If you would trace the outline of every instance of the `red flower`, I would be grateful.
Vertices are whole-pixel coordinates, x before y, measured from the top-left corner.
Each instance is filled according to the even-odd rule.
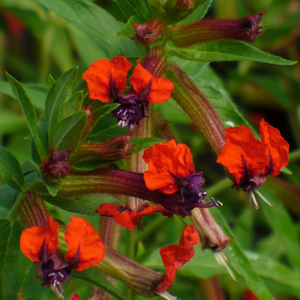
[[[217,162],[226,166],[229,172],[233,174],[235,177],[237,185],[241,186],[245,190],[249,190],[253,185],[258,188],[264,181],[266,175],[277,175],[280,173],[280,169],[288,164],[288,159],[289,145],[282,137],[278,129],[271,126],[262,120],[260,124],[260,132],[262,141],[256,139],[250,129],[245,126],[236,127],[232,127],[225,130],[225,144],[222,151],[218,157]],[[258,174],[259,176],[255,178]]]
[[[70,300],[80,300],[80,298],[76,293],[75,291],[70,297]]]
[[[42,260],[41,254],[43,247],[48,256],[52,256],[57,249],[58,245],[58,230],[59,226],[58,223],[53,220],[52,216],[50,216],[47,223],[45,228],[43,228],[36,226],[29,228],[23,231],[20,240],[20,246],[21,252],[33,262],[37,262]]]
[[[73,215],[69,223],[65,232],[65,238],[67,245],[69,249],[65,256],[66,261],[70,264],[75,264],[74,268],[78,271],[82,271],[92,266],[99,264],[103,259],[105,255],[105,247],[97,232],[88,221],[80,217],[78,218]]]
[[[177,179],[184,178],[195,172],[192,155],[189,148],[184,144],[176,144],[174,140],[164,143],[159,143],[145,150],[143,157],[144,161],[148,163],[148,171],[144,172],[144,178],[147,188],[151,190],[160,190],[166,194],[172,194],[178,191],[179,187]]]
[[[127,206],[125,208],[119,205],[113,204],[101,204],[97,210],[98,213],[102,216],[112,216],[116,223],[130,230],[134,230],[135,227],[138,220],[143,216],[147,214],[152,214],[157,212],[161,212],[164,215],[168,215],[166,216],[172,217],[172,214],[166,211],[163,207],[159,205],[146,207],[139,212],[137,212],[131,209]]]
[[[161,257],[166,270],[166,274],[163,280],[156,288],[157,292],[162,292],[169,288],[172,284],[174,280],[177,271],[181,267],[193,257],[195,253],[194,248],[200,241],[199,235],[196,229],[193,225],[188,225],[183,232],[182,236],[180,240],[179,245],[172,245],[160,248]]]
[[[96,99],[102,102],[109,102],[111,98],[114,98],[114,93],[120,93],[125,91],[126,87],[126,82],[127,74],[132,65],[123,55],[119,57],[114,57],[111,62],[106,58],[102,60],[98,60],[92,63],[87,71],[83,73],[83,77],[88,84],[89,94],[90,99]]]
[[[140,97],[141,100],[146,100],[151,103],[162,103],[166,101],[170,98],[171,94],[174,89],[174,85],[169,79],[165,78],[155,77],[150,74],[138,61],[138,63],[134,70],[132,75],[130,81],[135,91]]]
[[[53,220],[52,216],[50,216],[45,228],[37,226],[24,230],[20,239],[20,246],[22,253],[34,262],[37,262],[39,267],[38,269],[39,275],[43,281],[43,285],[48,284],[55,293],[62,299],[62,285],[67,279],[74,267],[79,272],[99,263],[104,258],[105,252],[105,248],[95,229],[84,219],[72,216],[71,220],[68,225],[65,234],[66,242],[69,250],[64,257],[69,264],[64,263],[57,252],[58,242],[58,232],[59,224]]]

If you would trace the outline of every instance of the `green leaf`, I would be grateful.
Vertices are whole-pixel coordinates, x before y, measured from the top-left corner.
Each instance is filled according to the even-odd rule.
[[[135,153],[148,148],[155,144],[156,144],[160,142],[165,142],[165,140],[157,138],[148,138],[136,137],[132,137],[131,140],[132,144],[133,142],[133,147],[130,149],[134,152],[132,153]]]
[[[77,92],[66,102],[64,104],[61,111],[60,118],[63,119],[67,117],[80,110],[82,105],[83,99],[84,101],[83,91],[78,91],[80,92]]]
[[[49,141],[50,146],[57,150],[67,150],[68,148],[75,149],[77,146],[80,140],[88,119],[86,112],[82,111],[78,111],[72,115],[60,121],[53,129],[51,137]]]
[[[5,263],[5,259],[7,254],[9,239],[11,233],[11,229],[10,222],[7,220],[0,220],[0,230],[1,234],[0,245],[0,276],[2,280],[3,278],[3,274]],[[3,296],[4,289],[3,282],[1,279],[0,288],[0,293],[1,299],[5,298]]]
[[[5,300],[13,300],[18,299],[18,295],[19,291],[29,272],[32,262],[20,252],[20,237],[23,230],[22,226],[18,223],[14,223],[12,226],[6,253],[5,258],[2,276],[3,280],[3,294]]]
[[[262,186],[259,191],[266,199],[274,205],[272,208],[263,201],[259,201],[266,219],[270,225],[274,232],[281,236],[281,240],[285,247],[287,256],[290,262],[292,267],[299,272],[300,268],[300,255],[299,257],[300,249],[298,235],[298,231],[293,223],[291,218],[285,208],[277,198],[270,190],[263,186]]]
[[[24,177],[20,167],[20,165],[18,161],[12,153],[8,150],[1,146],[0,147],[0,175],[5,182],[13,188],[20,192],[22,191],[22,188],[24,184]]]
[[[221,214],[219,209],[212,208],[210,210],[213,216],[216,221],[222,228],[225,234],[232,239],[232,242],[228,243],[228,246],[223,250],[229,261],[229,265],[236,275],[238,280],[242,282],[261,300],[274,300],[274,299],[262,281],[258,276],[254,269],[236,240],[235,237],[226,222],[223,218]]]
[[[55,83],[50,90],[46,100],[45,111],[45,115],[47,123],[49,138],[50,140],[52,130],[58,122],[60,113],[62,106],[67,98],[70,94],[72,90],[77,73],[77,68],[73,68],[62,75]]]
[[[132,39],[135,34],[135,29],[133,28],[133,24],[142,24],[146,22],[145,19],[139,16],[132,16],[124,26],[117,34],[117,36],[124,39],[128,39],[132,40]]]
[[[222,61],[238,61],[242,60],[247,61],[254,61],[280,65],[293,65],[297,62],[283,59],[283,58],[269,54],[258,49],[246,43],[241,41],[231,40],[216,40],[218,41],[213,41],[196,45],[191,47],[185,48],[177,48],[173,46],[169,43],[167,47],[167,53],[178,57],[184,59],[195,61],[205,62]]]
[[[39,109],[40,111],[44,111],[45,107],[45,100],[47,96],[49,90],[48,87],[40,85],[34,84],[36,85],[30,84],[24,84],[22,85],[28,96],[35,108]],[[16,98],[16,97],[12,91],[11,86],[8,82],[2,82],[4,81],[0,82],[0,92],[5,94],[11,97]]]
[[[75,213],[85,214],[90,215],[97,215],[96,209],[103,203],[109,203],[116,204],[119,202],[115,198],[108,194],[88,194],[80,196],[75,197],[65,197],[58,194],[54,197],[52,197],[47,194],[43,194],[43,199],[49,203],[67,211]]]
[[[3,106],[0,111],[0,134],[1,136],[16,132],[21,128],[23,128],[27,126],[23,118],[20,118],[20,113],[6,109]]]
[[[163,2],[160,0],[148,0],[149,7],[156,13],[160,15],[161,16],[165,16],[166,14],[166,12],[164,8]]]
[[[124,300],[129,299],[123,295],[122,294],[117,288],[112,285],[102,273],[102,272],[97,269],[97,267],[92,267],[88,269],[80,272],[79,272],[75,270],[72,271],[71,277],[79,278],[88,282],[99,288],[107,293],[111,295],[116,299],[120,300]]]
[[[29,128],[32,135],[33,136],[35,135],[36,125],[36,114],[32,104],[26,92],[21,84],[15,79],[7,73],[6,74],[7,78],[13,89],[13,91],[16,97],[20,104],[25,117]]]
[[[8,185],[6,185],[0,188],[0,206],[7,209],[11,209],[16,201],[17,195],[18,195],[18,191]]]
[[[35,0],[61,17],[75,25],[80,30],[88,36],[110,60],[113,56],[117,56],[123,54],[127,57],[140,57],[144,55],[145,51],[141,46],[133,42],[121,40],[116,37],[116,32],[120,31],[122,27],[122,24],[114,19],[109,13],[92,3],[80,0],[54,0],[50,1],[46,0]]]

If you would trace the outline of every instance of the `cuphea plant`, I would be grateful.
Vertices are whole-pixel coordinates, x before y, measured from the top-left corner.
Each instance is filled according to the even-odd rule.
[[[275,227],[276,238],[280,235],[285,247],[284,253],[295,270],[290,269],[278,260],[271,261],[288,274],[298,276],[300,261],[294,254],[300,248],[291,219],[272,193],[266,180],[268,175],[277,176],[282,170],[288,174],[289,144],[279,130],[260,118],[260,138],[229,98],[208,63],[218,61],[253,61],[290,66],[295,62],[261,51],[247,43],[255,41],[265,30],[262,21],[265,11],[235,19],[203,18],[211,4],[212,0],[112,0],[113,8],[105,10],[93,3],[81,0],[33,0],[73,24],[97,45],[103,55],[81,71],[76,67],[67,71],[56,80],[49,74],[48,87],[43,87],[42,98],[39,103],[27,84],[22,84],[6,72],[8,82],[20,106],[29,131],[26,137],[30,142],[30,154],[22,162],[6,147],[0,146],[0,173],[5,184],[0,189],[1,196],[0,225],[3,242],[0,246],[0,268],[3,279],[0,289],[4,299],[33,298],[28,289],[33,271],[40,280],[40,284],[50,288],[58,298],[65,298],[64,286],[68,286],[66,293],[73,300],[80,300],[80,281],[93,283],[93,299],[128,299],[159,296],[165,299],[177,299],[172,293],[181,289],[172,285],[177,271],[198,254],[197,263],[205,261],[197,246],[200,242],[213,264],[218,263],[212,267],[187,268],[185,278],[209,279],[220,273],[230,275],[245,300],[255,296],[263,300],[274,298],[259,276],[263,272],[250,263],[251,257],[241,246],[225,220],[232,208],[230,197],[251,198],[258,209],[255,193],[273,208],[262,203],[262,207],[272,225],[276,217],[287,222],[288,229],[294,229],[288,238],[280,225]],[[188,146],[180,141],[190,142],[185,133],[191,131],[202,134],[196,138],[207,143],[202,147],[213,150],[208,154],[214,165],[204,160],[199,163]],[[171,130],[175,112],[190,123],[190,129]],[[219,168],[220,164],[224,167],[218,171],[229,178],[222,180],[210,175],[208,181],[205,170]],[[282,182],[283,189],[294,188],[293,193],[297,195],[297,187],[287,180]],[[225,190],[231,186],[235,188],[231,197]],[[90,224],[100,219],[98,231]],[[213,281],[207,281],[203,288],[209,290]],[[162,223],[172,226],[165,233]],[[115,279],[125,285],[124,293]],[[214,282],[216,291],[221,291],[219,283]],[[209,76],[204,77],[203,69],[208,70]],[[17,274],[13,284],[11,274]],[[160,248],[161,260],[157,257]]]

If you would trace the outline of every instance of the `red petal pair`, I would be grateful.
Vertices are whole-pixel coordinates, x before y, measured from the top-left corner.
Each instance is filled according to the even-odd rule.
[[[102,102],[109,102],[111,98],[113,98],[112,90],[116,91],[117,94],[125,91],[126,87],[126,80],[127,74],[132,65],[124,56],[119,57],[114,57],[111,62],[106,58],[102,60],[98,60],[92,63],[87,71],[83,73],[83,77],[88,84],[89,94],[89,98],[99,100]],[[136,93],[140,96],[145,96],[145,100],[152,103],[161,103],[169,99],[174,88],[174,86],[172,82],[166,78],[153,77],[149,72],[140,65],[138,60],[138,63],[134,71],[130,81]]]
[[[181,267],[192,258],[195,254],[193,247],[199,244],[200,240],[199,235],[196,229],[193,225],[188,225],[183,232],[179,245],[172,245],[160,248],[160,254],[164,265],[166,270],[166,274],[163,280],[156,288],[157,292],[162,292],[169,288],[172,284],[174,280],[177,271]]]
[[[168,213],[163,207],[159,205],[146,207],[144,209],[137,213],[136,211],[132,210],[128,207],[123,207],[119,205],[113,204],[101,204],[97,210],[98,213],[102,216],[112,216],[116,223],[130,230],[134,230],[138,220],[143,216],[147,214],[152,214],[157,212],[161,212],[162,214],[167,215],[171,218],[172,214]]]
[[[75,267],[76,270],[81,271],[86,269],[101,262],[105,254],[105,247],[102,242],[95,229],[91,225],[91,224],[81,217],[78,218],[73,215],[69,223],[65,232],[65,238],[69,251],[66,253],[65,258],[68,263],[72,263],[76,259],[78,261]],[[37,226],[24,230],[21,236],[20,242],[20,246],[22,253],[34,262],[38,262],[42,260],[41,256],[44,249],[48,256],[52,256],[58,248],[58,230],[59,226],[57,222],[53,220],[52,216],[50,216],[47,223],[46,227],[44,228]]]
[[[230,173],[234,174],[237,184],[238,184],[242,181],[253,177],[260,173],[263,175],[277,175],[280,173],[280,169],[288,164],[288,159],[289,145],[283,138],[278,130],[262,120],[260,124],[260,133],[262,141],[256,139],[250,129],[245,126],[232,127],[225,130],[225,144],[222,149],[222,151],[218,157],[217,162],[225,165]]]
[[[179,189],[178,185],[175,179],[171,174],[175,175],[176,177],[185,178],[190,174],[195,172],[195,168],[193,162],[193,158],[189,148],[184,144],[176,144],[174,140],[171,141],[154,145],[144,151],[143,159],[148,165],[148,171],[144,172],[144,178],[147,188],[151,190],[160,190],[166,194],[172,194],[178,191]]]

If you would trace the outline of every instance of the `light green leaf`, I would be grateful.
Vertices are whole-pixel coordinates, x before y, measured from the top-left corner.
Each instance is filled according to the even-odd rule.
[[[84,100],[83,91],[78,91],[80,92],[76,92],[67,102],[66,101],[62,107],[61,113],[60,115],[60,119],[63,119],[67,117],[80,110],[83,100]]]
[[[61,76],[54,84],[48,94],[46,101],[45,115],[47,123],[49,138],[51,138],[51,133],[54,127],[58,122],[61,109],[62,106],[71,92],[76,78],[77,72],[77,68],[73,68]]]
[[[116,32],[122,29],[122,24],[114,19],[109,13],[92,3],[80,0],[54,0],[50,1],[46,0],[35,0],[61,17],[75,25],[80,30],[88,36],[110,60],[113,56],[124,55],[127,57],[140,57],[144,55],[144,49],[136,43],[122,40],[116,37]]]
[[[4,181],[13,188],[20,192],[22,191],[22,188],[24,184],[24,178],[20,165],[18,161],[12,153],[8,150],[1,146],[0,147],[0,175],[3,181]]]
[[[132,144],[133,142],[133,147],[131,148],[133,152],[134,153],[135,153],[148,148],[155,144],[156,144],[160,142],[164,142],[166,141],[158,138],[148,138],[136,137],[132,137],[131,140]]]
[[[286,60],[280,57],[269,54],[258,49],[244,42],[235,40],[217,40],[212,42],[202,43],[191,47],[185,48],[177,48],[171,45],[171,42],[167,47],[167,53],[178,57],[184,59],[195,61],[205,62],[222,61],[238,61],[242,60],[247,61],[254,61],[280,65],[292,65],[297,62]]]
[[[80,141],[82,133],[86,125],[88,118],[86,112],[82,111],[79,111],[64,119],[57,123],[53,130],[49,143],[55,150],[67,150],[68,148],[75,149]]]
[[[49,89],[45,86],[34,84],[36,85],[30,84],[24,84],[22,85],[32,103],[35,107],[37,109],[44,111],[45,107],[45,100]],[[11,86],[8,82],[0,81],[0,92],[9,96],[13,98],[17,98],[16,97],[12,91]]]

